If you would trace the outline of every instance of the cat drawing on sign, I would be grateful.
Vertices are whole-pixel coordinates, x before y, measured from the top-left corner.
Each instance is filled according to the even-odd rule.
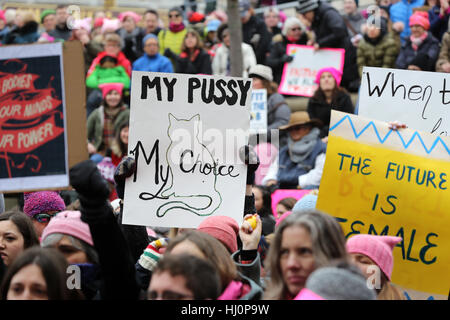
[[[216,187],[218,174],[212,154],[205,145],[198,140],[200,117],[198,114],[188,120],[184,119],[178,119],[169,112],[169,126],[167,131],[170,142],[166,152],[166,158],[169,169],[168,186],[163,190],[161,194],[167,201],[157,209],[157,217],[164,217],[170,210],[179,209],[193,213],[199,216],[208,216],[214,213],[220,206],[222,202],[222,198]],[[182,181],[177,181],[180,176],[193,175],[193,179],[198,178],[198,168],[206,166],[211,170],[200,172],[202,183],[185,186],[187,178]],[[173,164],[173,161],[168,161],[174,156],[180,158],[180,164]],[[181,142],[174,139],[180,136]],[[193,173],[197,173],[194,177]]]

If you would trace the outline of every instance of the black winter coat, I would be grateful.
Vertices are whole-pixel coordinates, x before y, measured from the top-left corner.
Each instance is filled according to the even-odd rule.
[[[243,42],[244,42],[252,46],[253,50],[254,50],[258,65],[259,64],[264,64],[268,53],[270,49],[272,38],[264,22],[260,18],[253,16],[251,16],[248,22],[242,25],[243,31]],[[259,38],[257,42],[252,43],[251,39],[256,39]]]
[[[203,74],[212,75],[212,69],[210,56],[205,50],[201,50],[195,60],[191,61],[188,57],[184,58],[176,55],[172,55],[175,61],[175,73],[192,74]]]
[[[396,61],[396,67],[400,69],[407,69],[410,64],[415,60],[418,55],[422,57],[420,63],[416,62],[412,63],[420,67],[424,71],[434,71],[436,62],[438,58],[440,51],[440,45],[438,40],[428,31],[428,36],[418,48],[417,52],[412,48],[412,44],[410,38],[403,44],[398,57]]]
[[[358,69],[356,61],[356,49],[352,44],[348,32],[347,27],[342,17],[336,9],[327,3],[321,2],[315,12],[314,20],[312,24],[312,28],[316,36],[316,42],[320,48],[342,48],[346,50],[342,81],[340,86],[348,87],[351,82],[359,79]]]
[[[322,138],[328,135],[331,114],[331,110],[335,110],[353,114],[354,112],[354,107],[350,97],[347,93],[340,91],[337,96],[334,103],[333,101],[331,104],[324,102],[319,101],[312,97],[308,102],[307,111],[311,119],[314,118],[319,119],[323,122],[323,126],[321,129],[321,138]]]
[[[308,40],[306,33],[303,33],[301,37],[298,41],[294,43],[290,43],[285,36],[280,35],[275,37],[271,48],[270,53],[266,60],[265,64],[271,67],[273,72],[274,81],[278,84],[280,84],[283,70],[284,66],[284,62],[281,60],[286,53],[286,49],[288,44],[294,44],[305,45]]]

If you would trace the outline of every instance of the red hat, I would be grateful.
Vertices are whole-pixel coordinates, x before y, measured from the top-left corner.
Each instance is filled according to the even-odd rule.
[[[95,19],[94,22],[94,28],[102,27],[104,20],[104,18],[100,17],[99,17]]]
[[[191,12],[188,17],[189,23],[193,24],[203,22],[205,20],[205,16],[202,14],[198,12]]]
[[[410,17],[409,22],[409,26],[418,25],[422,26],[425,30],[428,30],[430,26],[430,25],[428,13],[429,12],[417,11]]]
[[[202,221],[196,229],[200,231],[208,234],[217,239],[224,244],[230,253],[233,253],[237,251],[237,238],[239,230],[239,226],[237,222],[232,218],[227,216],[211,216]]]
[[[110,91],[114,90],[118,91],[121,96],[122,96],[122,92],[124,85],[123,83],[103,83],[105,84],[100,84],[99,87],[102,91],[102,95],[104,100],[106,96]]]
[[[6,24],[6,17],[5,19],[4,11],[2,10],[0,10],[0,20],[3,20]]]

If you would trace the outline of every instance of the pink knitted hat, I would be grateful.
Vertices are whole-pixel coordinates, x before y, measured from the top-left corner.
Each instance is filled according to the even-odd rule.
[[[336,85],[339,86],[342,78],[342,72],[338,70],[333,67],[326,67],[328,68],[323,68],[318,71],[316,75],[315,83],[319,85],[320,85],[320,78],[323,72],[327,72],[331,73],[334,78],[336,82]]]
[[[43,232],[41,242],[43,242],[47,236],[55,233],[59,233],[72,236],[78,239],[82,240],[92,246],[94,245],[93,241],[88,224],[87,224],[81,220],[81,211],[65,211],[58,213],[55,217],[51,219],[49,223]]]
[[[122,21],[122,24],[126,17],[130,17],[134,20],[136,24],[141,20],[141,16],[138,14],[132,11],[125,11],[127,12],[120,13],[118,17],[121,23]]]
[[[110,91],[114,90],[118,91],[121,96],[122,96],[122,91],[124,86],[123,83],[103,83],[105,84],[100,84],[99,87],[102,91],[102,95],[104,100],[106,96]]]
[[[61,211],[65,209],[65,204],[63,200],[57,192],[53,191],[38,191],[40,192],[24,193],[24,204],[23,211],[30,217],[40,213],[45,213],[51,211]]]
[[[389,281],[391,278],[393,267],[393,249],[396,244],[402,241],[402,238],[390,236],[381,236],[360,234],[354,236],[347,240],[346,246],[348,253],[358,253],[363,254],[372,259],[387,277]]]
[[[226,246],[230,253],[233,253],[237,251],[237,238],[239,230],[239,226],[237,222],[232,218],[227,216],[211,216],[202,221],[198,227],[197,230],[204,232],[219,240],[221,242]]]
[[[428,30],[430,26],[428,12],[424,12],[418,11],[411,15],[411,16],[409,20],[409,26],[418,25],[422,26],[425,30]]]

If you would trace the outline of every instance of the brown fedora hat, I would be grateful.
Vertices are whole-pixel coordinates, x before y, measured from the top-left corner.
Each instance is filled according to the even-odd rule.
[[[310,119],[309,115],[307,112],[303,111],[299,111],[291,114],[290,120],[288,124],[283,126],[278,127],[281,130],[286,130],[290,128],[295,126],[307,124],[311,124],[312,126],[321,127],[323,126],[322,122],[318,119]]]

